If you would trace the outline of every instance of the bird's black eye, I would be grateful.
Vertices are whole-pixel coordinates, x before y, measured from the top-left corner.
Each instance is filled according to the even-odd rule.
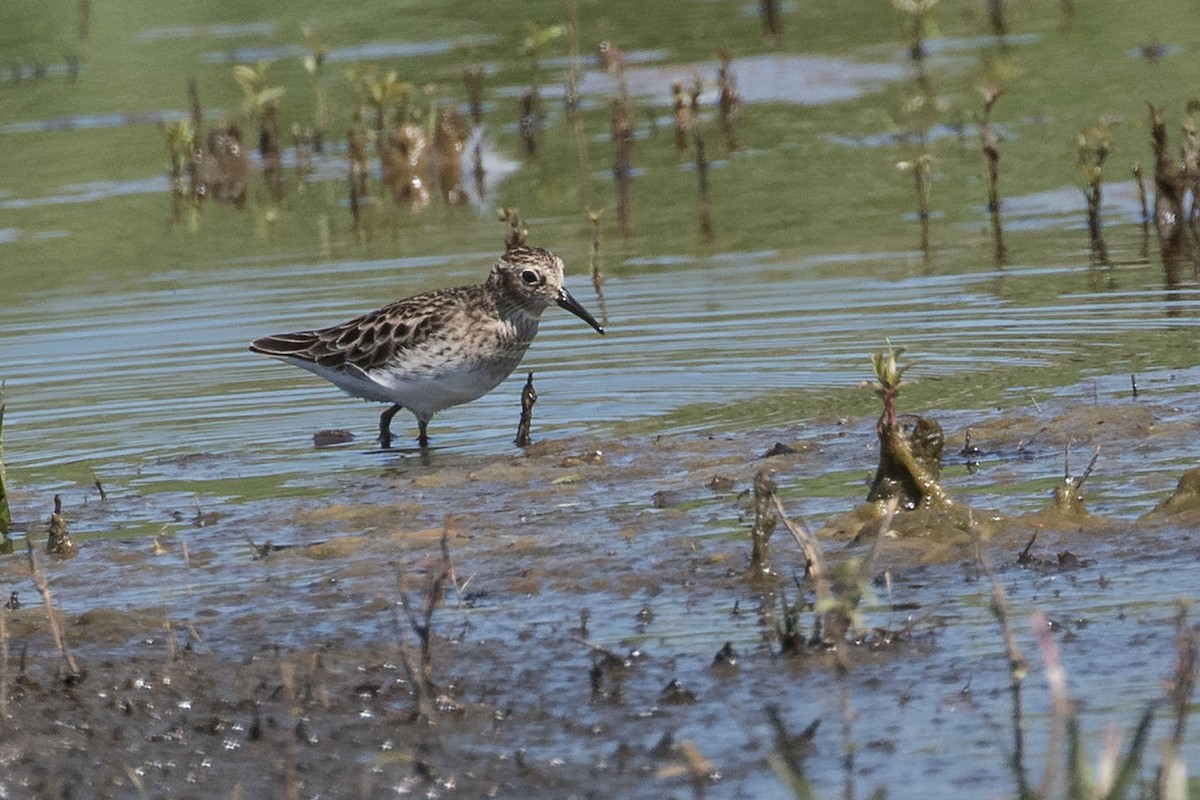
[[[526,269],[521,272],[521,279],[528,285],[536,285],[540,283],[540,277],[536,271],[532,269]]]

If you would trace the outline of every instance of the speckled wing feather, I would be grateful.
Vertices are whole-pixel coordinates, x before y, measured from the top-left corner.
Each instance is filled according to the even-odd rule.
[[[441,290],[405,299],[337,325],[321,329],[268,336],[252,342],[250,350],[268,355],[309,361],[331,369],[356,369],[366,372],[382,368],[399,353],[421,345],[441,328],[440,319],[461,300],[465,290],[461,288]]]

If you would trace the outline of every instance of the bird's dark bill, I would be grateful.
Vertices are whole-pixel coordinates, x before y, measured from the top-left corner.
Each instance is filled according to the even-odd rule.
[[[587,310],[564,288],[560,290],[557,300],[558,305],[574,314],[581,319],[586,322],[598,332],[603,335],[605,332],[603,328]]]

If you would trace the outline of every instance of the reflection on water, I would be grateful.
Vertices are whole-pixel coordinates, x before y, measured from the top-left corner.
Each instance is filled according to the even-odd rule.
[[[1197,326],[1200,295],[1178,288],[1166,316],[1154,268],[1126,274],[1121,293],[1089,291],[1085,269],[1069,266],[1006,270],[1007,282],[1034,279],[1059,285],[1040,302],[1015,304],[993,294],[995,272],[913,276],[864,292],[863,278],[836,274],[848,258],[858,273],[904,260],[905,254],[880,252],[786,261],[769,253],[642,259],[604,284],[610,334],[600,341],[586,335],[566,315],[549,313],[523,367],[535,370],[542,399],[537,408],[536,429],[554,437],[594,433],[616,422],[665,414],[696,403],[727,403],[746,392],[851,387],[868,376],[868,357],[888,336],[920,355],[921,373],[956,382],[1000,368],[1043,368],[1071,355],[1106,349],[1123,334]],[[322,382],[251,359],[244,345],[266,331],[325,325],[431,287],[479,281],[495,254],[479,253],[440,258],[229,267],[236,294],[204,273],[174,273],[151,280],[139,290],[78,296],[48,294],[6,318],[7,379],[10,401],[9,464],[31,467],[46,458],[46,443],[53,442],[54,462],[98,464],[135,457],[152,459],[191,451],[295,454],[322,428],[349,428],[367,444],[375,409],[344,397]],[[520,389],[517,375],[485,399],[442,413],[430,428],[437,444],[477,452],[507,452]],[[581,264],[568,263],[568,278],[578,296],[587,296]],[[73,435],[58,441],[52,433],[67,426]]]
[[[330,48],[325,58],[328,63],[349,63],[396,58],[413,58],[450,53],[458,49],[490,44],[496,41],[496,36],[476,35],[450,40],[440,40],[421,42],[375,42],[349,46]],[[264,45],[260,46],[247,46],[228,51],[214,51],[202,55],[202,62],[209,64],[237,64],[289,58],[303,58],[309,51],[301,45]]]

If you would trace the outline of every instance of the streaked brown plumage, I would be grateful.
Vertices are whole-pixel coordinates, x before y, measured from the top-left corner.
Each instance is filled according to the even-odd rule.
[[[353,396],[392,404],[380,418],[380,442],[385,448],[391,445],[390,420],[402,408],[408,408],[418,419],[420,447],[428,446],[427,425],[434,414],[445,408],[474,400],[492,390],[515,369],[537,333],[541,312],[552,303],[568,309],[603,334],[603,327],[564,289],[562,260],[545,249],[521,246],[508,251],[497,260],[484,284],[438,290],[404,299],[336,326],[264,337],[253,342],[249,348],[318,374]]]

